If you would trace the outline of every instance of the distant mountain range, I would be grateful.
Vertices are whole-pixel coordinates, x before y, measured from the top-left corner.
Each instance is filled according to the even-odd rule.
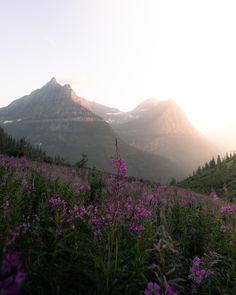
[[[76,95],[69,84],[62,86],[53,77],[46,85],[21,98],[14,101],[8,106],[0,109],[0,125],[11,135],[18,138],[23,136],[32,143],[40,146],[48,151],[49,155],[60,155],[67,161],[74,163],[79,161],[82,153],[87,154],[90,166],[95,166],[99,169],[111,172],[110,160],[115,153],[115,138],[118,138],[120,152],[126,159],[131,175],[159,181],[167,181],[173,177],[178,179],[191,174],[194,169],[208,159],[219,152],[216,147],[209,143],[206,138],[193,127],[179,107],[173,100],[161,101],[152,98],[143,102],[130,112],[122,112],[115,108],[111,108],[104,105],[89,101]]]
[[[112,109],[96,103],[92,103],[82,98],[78,97],[68,84],[63,86],[58,83],[54,77],[48,83],[41,88],[32,92],[32,93],[14,101],[8,106],[0,109],[0,125],[11,135],[17,138],[25,137],[30,143],[40,146],[53,156],[58,155],[62,156],[66,161],[73,163],[79,161],[82,153],[87,154],[90,166],[95,166],[99,169],[111,172],[111,159],[115,154],[115,139],[117,135],[106,121],[97,114],[112,113],[116,113],[117,109]],[[118,138],[119,149],[122,156],[126,159],[129,175],[131,175],[157,181],[166,182],[172,177],[182,178],[185,173],[183,169],[165,157],[148,153],[135,148]]]
[[[147,152],[166,157],[184,169],[187,173],[191,173],[197,166],[202,164],[212,156],[221,153],[221,149],[212,143],[198,131],[194,127],[189,121],[185,114],[175,102],[171,99],[167,101],[161,101],[151,98],[143,102],[130,112],[121,112],[115,109],[108,109],[100,105],[99,113],[95,104],[88,105],[88,108],[95,113],[103,117],[123,140],[134,147]]]

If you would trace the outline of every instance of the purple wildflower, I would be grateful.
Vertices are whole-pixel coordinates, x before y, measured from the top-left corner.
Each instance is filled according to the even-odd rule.
[[[192,267],[190,269],[190,273],[188,277],[193,283],[192,287],[192,291],[193,293],[197,293],[197,291],[203,281],[204,280],[211,276],[214,273],[213,270],[209,269],[206,270],[206,269],[201,268],[200,263],[201,265],[201,260],[199,257],[195,257],[193,261]]]
[[[49,204],[50,205],[55,208],[62,207],[64,208],[66,205],[65,201],[59,197],[55,198],[50,198],[48,202]]]
[[[236,207],[235,205],[225,204],[223,204],[220,209],[220,212],[223,214],[230,215],[235,211]]]
[[[211,192],[210,195],[209,195],[213,202],[213,203],[218,204],[219,202],[219,198],[215,192]]]
[[[55,233],[56,237],[58,238],[63,235],[63,230],[59,227],[57,227]]]
[[[165,294],[170,295],[178,295],[180,294],[176,291],[175,291],[169,286],[167,290],[167,293]]]
[[[146,289],[145,288],[144,295],[160,295],[160,287],[157,283],[153,282],[149,282]]]
[[[22,284],[26,278],[26,273],[21,271],[22,265],[21,260],[20,262],[19,255],[15,252],[7,252],[3,260],[0,272],[0,294],[9,295],[14,295],[19,293],[21,289],[22,285]]]
[[[81,183],[79,187],[80,191],[85,191],[90,190],[90,185],[86,183],[82,183],[82,185]]]
[[[128,227],[129,231],[138,232],[143,232],[145,229],[143,225],[133,224],[129,224]]]
[[[134,220],[139,220],[141,218],[147,218],[151,216],[151,211],[147,209],[141,204],[142,205],[138,205],[135,207],[134,216]]]
[[[112,159],[113,164],[115,169],[116,169],[117,173],[125,178],[127,177],[127,169],[124,159],[120,157],[116,157]]]

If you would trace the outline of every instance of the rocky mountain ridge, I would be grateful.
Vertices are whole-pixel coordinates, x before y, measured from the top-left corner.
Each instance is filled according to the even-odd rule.
[[[181,168],[166,158],[158,155],[150,154],[132,147],[117,136],[109,124],[97,114],[85,107],[85,103],[95,106],[99,109],[110,109],[102,105],[90,104],[85,100],[77,96],[68,84],[62,86],[53,78],[46,85],[15,101],[8,106],[0,109],[0,125],[11,135],[17,138],[24,137],[33,144],[41,146],[44,149],[51,155],[59,155],[67,161],[74,163],[80,159],[82,153],[87,154],[90,166],[96,166],[98,169],[110,172],[111,167],[110,163],[111,159],[115,154],[115,139],[118,137],[119,147],[120,152],[127,162],[129,169],[129,175],[131,175],[153,180],[166,182],[172,177],[176,177],[180,178],[186,174]]]

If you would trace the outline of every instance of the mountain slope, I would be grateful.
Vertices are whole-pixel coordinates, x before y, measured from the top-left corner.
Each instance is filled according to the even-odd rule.
[[[146,108],[139,106],[131,112],[133,115],[133,119],[125,123],[119,124],[113,124],[113,128],[121,137],[124,140],[131,145],[144,151],[145,151],[164,156],[174,161],[189,173],[198,165],[202,163],[213,155],[219,152],[207,139],[196,130],[188,120],[186,116],[173,100],[154,102],[149,100]],[[137,115],[137,110],[139,111]]]
[[[105,120],[109,120],[111,116],[123,113],[118,109],[109,107],[98,103],[94,101],[90,101],[81,97],[78,96],[74,93],[72,96],[73,101],[77,102],[78,103],[82,106],[89,110],[95,114],[101,117]]]
[[[199,167],[197,171],[194,174],[194,175],[178,183],[177,185],[184,188],[188,188],[201,193],[205,193],[209,194],[210,192],[214,191],[220,196],[228,197],[231,201],[236,195],[236,155],[227,156],[223,160],[218,157],[217,163],[213,160],[206,164],[201,168]]]
[[[12,137],[5,132],[1,127],[0,129],[0,153],[5,154],[12,157],[26,157],[29,159],[38,161],[43,162],[58,164],[68,165],[63,159],[58,156],[57,156],[53,158],[48,156],[47,153],[38,146],[34,146],[32,145],[23,138],[17,140]]]
[[[51,81],[41,88],[24,97],[13,102],[7,107],[0,109],[0,123],[9,134],[17,138],[24,137],[33,144],[36,144],[47,150],[50,155],[60,155],[67,161],[74,163],[78,161],[82,153],[86,153],[88,157],[90,166],[95,166],[99,169],[107,171],[111,171],[110,159],[114,156],[116,135],[108,123],[106,123],[103,119],[86,108],[79,103],[79,99],[69,85],[60,86],[53,77]],[[167,181],[172,177],[182,178],[184,172],[166,158],[140,151],[130,146],[123,141],[119,139],[119,146],[120,152],[125,158],[129,167],[129,174],[140,177],[160,181]]]

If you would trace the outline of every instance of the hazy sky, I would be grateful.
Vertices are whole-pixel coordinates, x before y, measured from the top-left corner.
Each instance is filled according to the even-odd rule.
[[[60,83],[70,83],[78,95],[112,106],[116,106],[123,110],[129,110],[146,98],[153,97],[160,99],[173,98],[188,115],[189,119],[203,132],[219,127],[235,123],[236,97],[236,0],[230,0],[39,0],[0,0],[0,106],[4,106],[14,100],[42,86],[54,75]]]

